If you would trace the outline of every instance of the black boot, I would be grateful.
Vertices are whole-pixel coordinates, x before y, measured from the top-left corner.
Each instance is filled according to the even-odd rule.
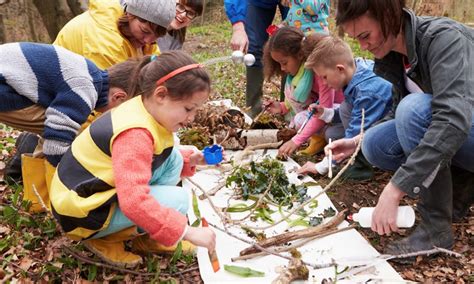
[[[474,202],[474,173],[461,168],[455,166],[451,166],[452,177],[453,187],[453,222],[460,222],[465,217],[466,217],[470,207]]]
[[[6,181],[20,182],[22,180],[21,155],[25,153],[33,153],[38,143],[39,138],[36,134],[28,132],[22,132],[17,139],[15,144],[16,148],[16,152],[12,158],[7,162],[5,169],[4,176]]]
[[[341,175],[341,179],[344,180],[348,180],[359,181],[368,180],[372,179],[374,175],[374,171],[372,166],[365,158],[362,153],[363,152],[359,152],[355,159],[353,164],[349,166],[345,172]]]
[[[432,249],[436,246],[442,248],[451,249],[454,244],[454,240],[451,223],[452,223],[452,191],[451,172],[449,167],[445,167],[439,170],[438,174],[430,187],[420,192],[420,199],[417,206],[419,212],[421,216],[421,222],[413,232],[407,237],[389,244],[385,249],[384,253],[393,255],[397,255]],[[414,258],[402,258],[393,260],[402,263],[411,263],[416,260]]]
[[[262,108],[262,102],[261,102],[263,82],[264,79],[263,74],[263,67],[247,67],[246,72],[247,85],[246,86],[246,106],[251,108],[248,114],[253,118],[261,112]]]

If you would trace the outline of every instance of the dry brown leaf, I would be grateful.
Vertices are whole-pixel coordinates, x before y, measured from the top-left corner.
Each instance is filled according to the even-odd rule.
[[[9,234],[10,232],[10,228],[2,225],[0,225],[0,234]]]
[[[25,257],[20,261],[19,266],[20,268],[26,271],[33,265],[33,260],[29,259],[31,258]]]

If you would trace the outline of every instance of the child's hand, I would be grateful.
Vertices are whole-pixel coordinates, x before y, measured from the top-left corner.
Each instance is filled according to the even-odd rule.
[[[215,250],[216,241],[216,237],[214,232],[211,228],[205,227],[206,228],[200,227],[194,227],[188,226],[187,231],[183,238],[184,239],[189,241],[195,245],[198,246],[204,247],[206,248],[211,252]]]
[[[279,114],[282,112],[280,102],[272,100],[267,100],[263,102],[263,109],[264,109],[269,112],[273,114]]]
[[[287,157],[291,155],[299,146],[291,140],[290,140],[286,142],[278,149],[278,155],[280,156]]]
[[[314,116],[319,118],[323,115],[324,111],[325,108],[319,105],[320,104],[313,103],[315,104],[311,104],[308,108],[308,111],[313,111],[314,109]]]
[[[319,173],[316,169],[316,165],[314,163],[310,162],[306,162],[301,168],[297,169],[296,173],[298,174],[302,174],[303,175],[308,173],[319,174]]]
[[[205,165],[207,164],[204,158],[204,156],[202,152],[200,151],[194,151],[194,153],[189,156],[190,166],[193,167],[197,165]]]

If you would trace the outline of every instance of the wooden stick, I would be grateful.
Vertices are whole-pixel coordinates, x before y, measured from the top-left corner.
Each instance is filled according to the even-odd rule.
[[[298,248],[308,243],[317,239],[321,238],[334,234],[342,232],[356,228],[356,225],[353,224],[349,226],[344,228],[338,229],[334,229],[322,234],[318,234],[318,235],[305,239],[300,240],[300,241],[289,246],[287,246],[279,247],[273,250],[273,251],[277,253],[286,252],[291,250],[295,248]],[[231,258],[232,261],[245,260],[255,258],[257,257],[269,255],[267,252],[263,251],[259,252],[242,256]]]
[[[212,196],[214,195],[221,189],[226,185],[226,180],[222,180],[224,181],[221,181],[214,187],[208,191],[207,190],[207,195],[202,194],[202,195],[199,196],[200,201],[201,200],[205,200],[208,196]]]
[[[264,240],[258,243],[260,246],[265,247],[273,246],[283,244],[287,242],[295,240],[314,236],[320,233],[324,233],[331,230],[336,226],[340,224],[345,218],[345,213],[347,212],[347,208],[339,213],[328,222],[314,227],[301,230],[284,233]],[[240,256],[241,256],[257,252],[260,250],[254,246],[252,246],[245,249],[240,252]]]

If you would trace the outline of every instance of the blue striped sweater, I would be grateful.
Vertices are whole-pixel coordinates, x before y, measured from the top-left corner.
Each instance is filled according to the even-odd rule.
[[[9,43],[0,45],[0,111],[4,112],[22,109],[35,104],[45,107],[45,114],[46,118],[43,136],[44,140],[43,151],[50,163],[56,166],[76,136],[80,127],[86,120],[91,111],[96,108],[106,106],[108,102],[109,81],[107,72],[100,69],[92,62],[61,47],[51,45],[34,43]]]

